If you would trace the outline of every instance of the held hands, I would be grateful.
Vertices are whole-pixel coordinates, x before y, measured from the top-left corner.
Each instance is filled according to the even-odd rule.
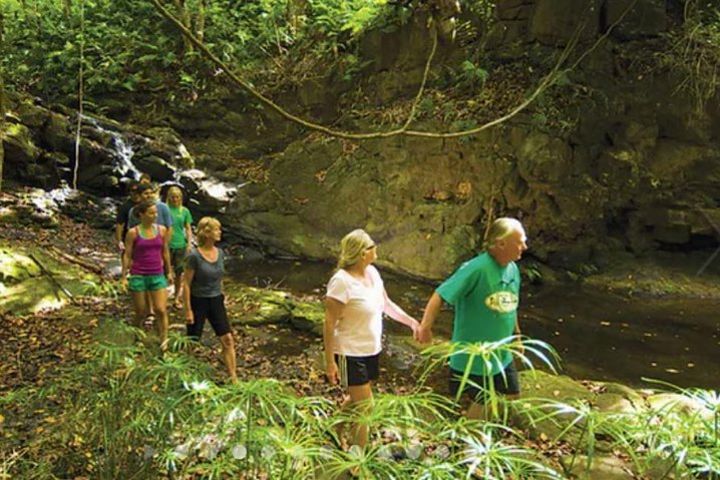
[[[123,241],[119,241],[117,245],[118,250],[122,253],[125,249],[125,245]]]
[[[174,272],[170,271],[167,275],[167,280],[169,285],[173,285],[175,277],[174,276]]]
[[[414,339],[422,344],[426,344],[432,342],[432,332],[430,328],[421,324],[414,333]]]

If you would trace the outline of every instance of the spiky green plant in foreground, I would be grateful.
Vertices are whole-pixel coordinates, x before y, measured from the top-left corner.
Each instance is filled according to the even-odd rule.
[[[170,350],[162,356],[153,340],[144,340],[140,332],[117,323],[108,338],[125,340],[98,345],[95,359],[40,391],[12,393],[0,398],[0,406],[15,402],[44,402],[52,398],[64,398],[64,413],[52,430],[34,439],[22,456],[0,451],[3,475],[19,478],[64,478],[83,475],[101,479],[120,478],[262,478],[285,479],[340,478],[351,471],[361,478],[436,480],[462,478],[509,479],[564,478],[549,461],[528,447],[524,433],[508,425],[509,412],[531,418],[534,422],[551,421],[558,425],[557,441],[569,442],[570,457],[565,473],[572,471],[580,452],[588,457],[581,467],[590,469],[599,440],[628,453],[638,474],[653,472],[654,478],[720,478],[719,422],[720,400],[717,393],[704,390],[678,390],[677,402],[631,414],[603,413],[587,402],[564,403],[545,399],[506,400],[492,390],[496,423],[472,421],[461,416],[459,403],[434,393],[420,383],[417,390],[406,395],[380,394],[373,399],[372,408],[340,410],[328,400],[316,397],[299,397],[283,383],[272,379],[259,379],[228,385],[214,384],[208,366],[184,353],[188,345],[185,337],[171,337]],[[530,369],[534,368],[529,352],[552,370],[556,357],[546,343],[514,337],[503,341],[476,345],[441,345],[430,348],[424,376],[460,350],[483,362],[493,361],[505,348]],[[335,426],[344,423],[362,423],[372,432],[370,445],[364,449],[353,447],[345,451],[334,446]]]

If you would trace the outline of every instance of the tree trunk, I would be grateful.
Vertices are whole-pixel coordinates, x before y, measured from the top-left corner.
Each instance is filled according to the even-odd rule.
[[[190,8],[186,5],[185,0],[174,0],[177,11],[178,18],[184,27],[189,30],[194,32],[192,27],[191,16]],[[193,51],[193,44],[184,36],[182,36],[184,51],[186,54]]]
[[[7,103],[6,98],[4,78],[4,72],[1,66],[0,68],[0,193],[2,189],[3,167],[4,163],[4,145],[3,147],[5,132],[5,113],[7,109],[6,107]],[[4,18],[1,11],[0,14],[0,53],[4,51]]]

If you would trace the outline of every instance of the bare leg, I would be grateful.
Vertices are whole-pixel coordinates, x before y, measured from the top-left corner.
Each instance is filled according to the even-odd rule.
[[[350,396],[351,405],[354,407],[359,408],[361,413],[372,407],[371,406],[373,395],[370,381],[365,384],[357,386],[349,386],[348,389]],[[368,427],[365,425],[358,425],[354,427],[353,444],[364,448],[368,442]]]
[[[154,306],[156,318],[156,326],[160,340],[161,349],[165,350],[167,340],[169,320],[168,322],[167,301],[167,291],[166,287],[161,289],[150,292]]]
[[[138,328],[142,328],[145,319],[147,314],[147,310],[148,306],[146,300],[147,296],[147,292],[132,292],[131,296],[132,296],[134,310],[133,325]]]
[[[175,291],[174,306],[178,309],[182,308],[182,303],[184,288],[184,273],[181,272],[176,278],[175,283]]]
[[[229,333],[220,337],[222,348],[222,357],[227,369],[233,383],[237,382],[236,365],[236,357],[233,335]]]
[[[147,307],[146,316],[155,315],[153,299],[152,292],[147,291],[149,292],[146,292],[146,303]]]

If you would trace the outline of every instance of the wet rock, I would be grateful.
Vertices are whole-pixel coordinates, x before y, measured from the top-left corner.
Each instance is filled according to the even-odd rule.
[[[175,169],[165,160],[156,155],[136,156],[133,158],[133,162],[139,170],[149,174],[154,180],[162,182],[170,180],[174,177]]]
[[[194,160],[183,143],[175,130],[165,127],[153,127],[142,132],[149,137],[147,147],[151,151],[174,167],[178,167],[186,169],[190,169],[194,167]]]

